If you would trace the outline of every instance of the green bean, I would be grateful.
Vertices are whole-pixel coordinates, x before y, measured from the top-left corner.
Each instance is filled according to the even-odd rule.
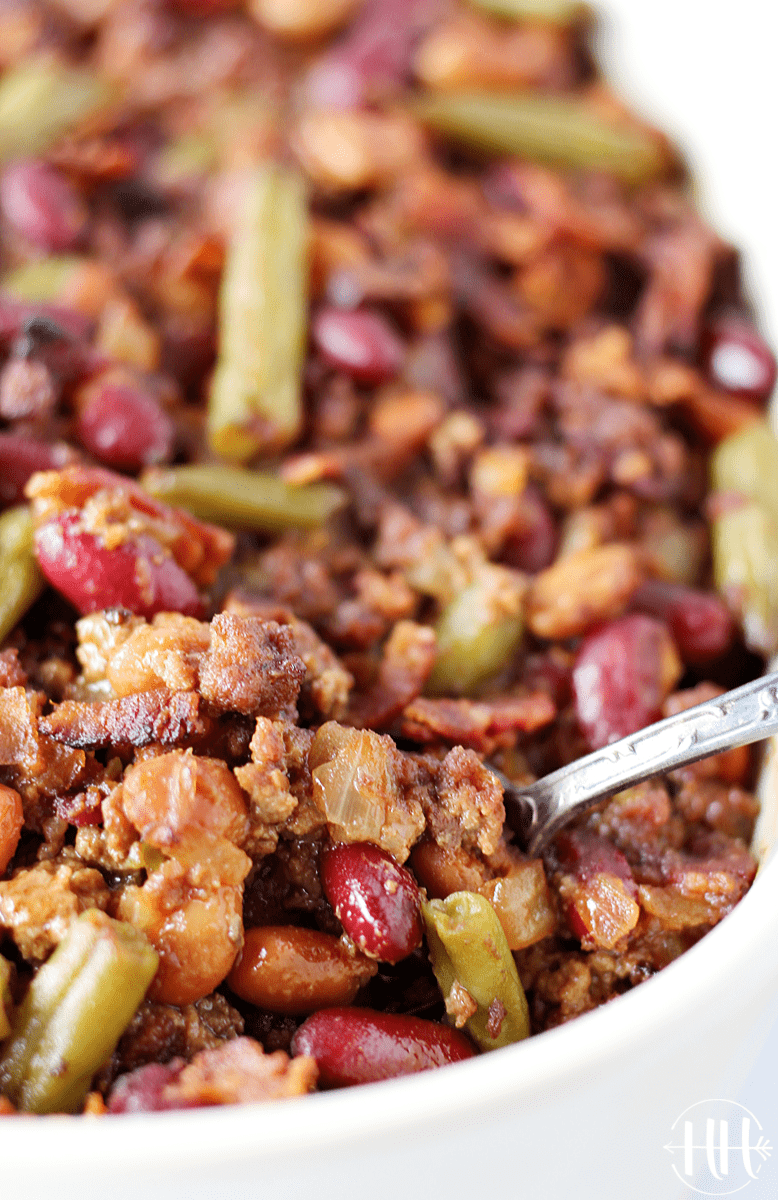
[[[282,447],[296,439],[302,424],[301,382],[307,323],[308,236],[307,203],[301,176],[289,168],[271,164],[259,167],[248,185],[226,261],[219,302],[220,345],[208,408],[208,436],[214,452],[233,461],[246,461],[261,451]]]
[[[778,526],[775,516],[758,502],[752,501],[721,513],[713,520],[711,529],[713,568],[716,587],[739,617],[746,646],[758,653],[769,656],[778,651]]]
[[[605,171],[635,185],[666,174],[671,161],[670,153],[660,136],[636,125],[608,120],[581,99],[556,95],[453,92],[425,95],[414,103],[415,114],[434,130],[481,150],[513,155],[561,167]]]
[[[529,1012],[526,998],[503,929],[493,908],[485,897],[473,892],[459,891],[444,899],[425,902],[422,906],[432,967],[444,997],[448,999],[455,984],[464,989],[478,1008],[466,1021],[467,1031],[482,1050],[496,1049],[529,1036]]]
[[[55,142],[61,135],[82,124],[110,105],[113,93],[108,83],[87,70],[40,58],[22,61],[8,68],[0,81],[0,161],[6,161],[14,157],[39,153]]]
[[[562,26],[570,26],[581,22],[591,17],[591,10],[588,5],[578,0],[468,0],[473,6],[498,17],[518,21],[539,22]]]
[[[724,506],[712,523],[712,554],[716,586],[739,615],[746,644],[756,652],[769,655],[778,650],[778,579],[775,568],[778,556],[778,439],[767,421],[752,422],[719,444],[711,457],[711,480],[715,491],[737,493],[745,500],[741,506]]]
[[[778,439],[767,421],[760,420],[749,423],[735,434],[721,441],[714,451],[711,461],[711,478],[713,486],[717,491],[729,491],[736,492],[759,503],[778,521]]]
[[[141,476],[141,485],[154,496],[172,505],[186,509],[198,518],[237,529],[253,530],[271,533],[294,529],[314,528],[322,524],[346,503],[347,498],[343,490],[334,485],[323,483],[295,486],[270,473],[217,464],[203,464],[149,469]]]
[[[0,956],[0,1042],[4,1040],[11,1031],[12,999],[10,989],[11,965],[4,957]]]
[[[21,505],[9,509],[0,515],[0,645],[43,590],[44,582],[34,552],[32,519],[28,506]]]
[[[21,1111],[39,1113],[74,1112],[82,1105],[94,1074],[108,1059],[141,1002],[158,966],[158,956],[142,933],[126,923],[114,920],[98,909],[89,909],[75,919],[53,954],[38,971],[12,1021],[12,1032],[0,1061],[0,1089]]]
[[[426,688],[430,694],[471,694],[506,665],[518,647],[523,631],[520,595],[514,586],[505,586],[510,576],[499,567],[491,566],[482,568],[477,578],[446,606],[436,625],[437,657]]]

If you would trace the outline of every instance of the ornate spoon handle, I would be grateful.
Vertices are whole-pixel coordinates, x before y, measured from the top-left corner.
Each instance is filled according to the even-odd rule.
[[[535,853],[575,812],[619,791],[656,775],[694,762],[723,750],[760,741],[778,732],[778,676],[777,672],[762,676],[756,680],[645,728],[586,756],[542,778],[527,788],[520,789],[502,776],[510,822],[530,852]]]

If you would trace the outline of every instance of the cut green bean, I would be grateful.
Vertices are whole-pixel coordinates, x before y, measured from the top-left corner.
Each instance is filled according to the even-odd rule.
[[[347,503],[344,491],[333,484],[319,483],[295,486],[270,473],[217,464],[204,464],[165,468],[150,468],[142,476],[140,482],[148,492],[167,503],[183,508],[198,518],[233,528],[273,533],[296,529],[316,528]]]
[[[82,267],[85,259],[74,255],[52,255],[36,261],[31,261],[13,269],[2,278],[2,290],[17,299],[31,303],[41,303],[56,302],[66,290],[70,281]]]
[[[530,1031],[528,1004],[503,929],[493,908],[485,897],[473,892],[463,891],[451,894],[444,900],[432,900],[422,905],[432,967],[444,997],[449,997],[455,984],[463,988],[477,1005],[477,1010],[465,1022],[469,1034],[482,1050],[496,1049],[528,1037]]]
[[[719,443],[711,459],[711,480],[715,491],[740,494],[745,503],[724,506],[713,521],[711,530],[714,577],[718,589],[739,617],[746,645],[760,654],[770,655],[778,651],[778,577],[775,564],[778,560],[778,439],[767,421],[755,421]]]
[[[34,551],[32,518],[28,507],[23,505],[10,508],[0,515],[0,645],[44,589],[44,580],[37,563]]]
[[[4,957],[0,956],[0,1043],[11,1033],[12,999],[10,989],[11,965]]]
[[[497,17],[518,21],[539,22],[561,26],[568,26],[580,23],[591,17],[591,8],[580,0],[469,0],[470,5]]]
[[[764,506],[752,501],[718,515],[712,523],[711,537],[714,577],[717,589],[738,616],[746,645],[759,654],[772,656],[778,649],[778,521]]]
[[[778,439],[767,421],[759,420],[749,423],[735,434],[721,441],[714,451],[711,461],[711,479],[714,490],[736,492],[762,505],[778,522]]]
[[[20,1111],[38,1113],[78,1111],[89,1089],[93,1075],[104,1065],[143,999],[158,966],[158,956],[143,934],[128,924],[114,920],[98,909],[89,909],[74,920],[61,943],[35,976],[12,1022],[12,1032],[0,1061],[0,1090]]]
[[[213,451],[230,460],[244,462],[261,451],[274,450],[293,442],[302,425],[301,383],[307,325],[308,223],[305,188],[300,174],[284,166],[270,164],[259,167],[247,186],[226,261],[219,302],[220,344],[208,407],[208,435]]]
[[[477,578],[447,605],[436,625],[437,657],[426,688],[430,694],[473,694],[484,683],[504,668],[517,649],[523,634],[521,598],[515,587],[508,586],[509,573],[491,565],[482,569]]]
[[[107,82],[86,69],[73,67],[47,59],[33,59],[16,63],[5,71],[0,82],[0,162],[19,156],[36,154],[46,149],[62,135],[78,127],[112,104],[112,90]]]
[[[556,166],[608,172],[631,184],[641,183],[665,175],[672,160],[666,144],[660,136],[633,124],[608,120],[581,99],[555,95],[455,92],[423,95],[414,105],[415,114],[431,128],[477,149],[511,155]]]

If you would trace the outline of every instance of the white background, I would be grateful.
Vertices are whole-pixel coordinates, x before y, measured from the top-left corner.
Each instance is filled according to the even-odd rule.
[[[696,173],[702,206],[719,231],[745,251],[747,285],[761,315],[761,324],[775,348],[778,344],[778,177],[776,145],[778,141],[778,16],[774,0],[613,0],[598,7],[607,15],[601,23],[601,44],[609,76],[618,78],[620,89],[678,141]],[[761,1123],[775,1150],[758,1181],[748,1188],[749,1200],[774,1200],[778,1195],[778,1000],[776,996],[774,1029],[760,1058],[737,1096],[727,1097],[748,1106]],[[778,955],[778,916],[776,912],[776,942],[763,948],[766,955]]]

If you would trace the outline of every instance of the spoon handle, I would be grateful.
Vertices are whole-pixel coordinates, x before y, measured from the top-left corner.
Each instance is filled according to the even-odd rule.
[[[522,789],[504,779],[506,800],[516,830],[530,853],[537,853],[573,813],[653,776],[694,762],[723,750],[760,741],[778,732],[778,672],[774,672],[652,725],[569,764]]]

